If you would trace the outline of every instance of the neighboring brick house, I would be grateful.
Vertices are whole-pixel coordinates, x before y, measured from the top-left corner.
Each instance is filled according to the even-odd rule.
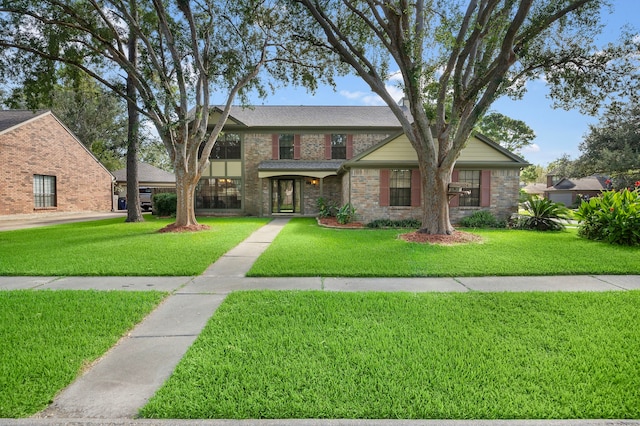
[[[103,211],[112,211],[113,176],[69,130],[49,111],[34,111],[6,110],[0,112],[0,215],[58,212]]]
[[[196,210],[199,214],[230,213],[266,216],[283,214],[312,216],[318,213],[316,202],[320,196],[341,205],[350,201],[356,208],[359,220],[366,221],[382,218],[420,217],[420,204],[416,182],[417,162],[415,152],[404,135],[397,119],[388,107],[348,106],[258,106],[250,108],[234,107],[222,134],[211,153],[209,169],[203,176],[196,190]],[[525,161],[483,137],[473,137],[461,154],[454,172],[454,180],[469,182],[471,195],[459,201],[457,196],[450,202],[452,222],[479,209],[488,209],[500,216],[507,216],[517,210],[519,170],[527,165]],[[211,112],[212,122],[216,122],[220,110],[216,108]],[[381,197],[391,185],[394,196]]]

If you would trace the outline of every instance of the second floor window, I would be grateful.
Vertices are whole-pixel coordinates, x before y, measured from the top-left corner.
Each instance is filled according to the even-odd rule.
[[[209,158],[214,159],[241,159],[241,144],[240,135],[232,133],[224,133],[219,136],[212,150]]]
[[[294,159],[294,134],[279,134],[279,159]]]
[[[347,159],[347,134],[331,134],[331,159]]]

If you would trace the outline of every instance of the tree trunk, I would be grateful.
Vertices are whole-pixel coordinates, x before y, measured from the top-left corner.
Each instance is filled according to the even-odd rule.
[[[177,164],[175,173],[176,179],[176,185],[177,203],[175,227],[197,227],[198,225],[195,214],[195,206],[194,197],[196,186],[199,180],[199,174],[194,170],[190,171],[186,170],[184,166],[178,167]]]
[[[445,235],[449,235],[453,233],[454,229],[450,222],[449,213],[448,185],[451,180],[451,176],[452,172],[450,168],[432,167],[424,162],[420,162],[422,201],[422,228],[418,231],[421,233]]]
[[[139,144],[138,138],[139,116],[135,102],[137,94],[132,75],[128,75],[126,81],[128,120],[128,129],[127,136],[128,140],[127,155],[127,217],[126,222],[140,222],[144,221],[141,210],[138,179],[138,167],[137,163]],[[130,31],[129,35],[128,50],[129,59],[134,66],[137,66],[137,39],[134,32]],[[136,6],[136,2],[132,0],[131,5],[132,16],[137,16]]]

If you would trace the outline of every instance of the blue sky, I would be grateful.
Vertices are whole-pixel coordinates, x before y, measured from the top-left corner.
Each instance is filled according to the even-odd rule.
[[[491,109],[527,123],[536,132],[536,137],[531,148],[523,153],[525,158],[531,163],[545,166],[565,153],[576,159],[580,154],[578,146],[588,131],[588,125],[598,123],[597,117],[584,116],[577,111],[568,111],[551,108],[551,102],[546,96],[548,91],[542,81],[527,82],[527,93],[522,100],[514,101],[507,98],[499,99]],[[303,89],[287,88],[280,89],[265,100],[258,101],[259,104],[272,105],[385,105],[358,76],[350,76],[338,79],[335,91],[330,87],[322,87],[313,95]],[[640,0],[612,0],[614,8],[612,14],[605,13],[601,16],[606,26],[602,36],[602,41],[616,41],[623,25],[628,24],[636,28],[640,28]],[[397,91],[397,99],[402,97],[401,91]]]

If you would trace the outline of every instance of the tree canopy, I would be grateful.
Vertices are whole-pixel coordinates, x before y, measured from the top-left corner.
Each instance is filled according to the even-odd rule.
[[[302,42],[293,31],[306,25],[304,17],[295,16],[281,2],[273,0],[204,0],[199,2],[154,0],[150,2],[138,2],[123,0],[102,1],[30,0],[0,0],[0,9],[5,24],[0,32],[0,45],[34,53],[45,59],[59,60],[76,66],[123,98],[133,101],[133,105],[154,124],[171,158],[176,176],[178,199],[176,225],[182,227],[196,225],[193,197],[196,184],[208,163],[208,155],[227,119],[230,107],[238,95],[241,99],[252,89],[264,94],[281,80],[315,89],[319,80],[331,83],[334,70],[331,53],[322,46]],[[59,31],[64,34],[61,47],[52,53],[40,35],[45,31]],[[225,98],[222,112],[210,127],[210,103],[214,93]],[[130,34],[138,39],[138,60],[135,64],[128,56],[127,44]],[[123,82],[128,76],[139,96],[139,100],[131,99]],[[87,52],[100,66],[82,60]],[[131,5],[137,5],[133,14]]]
[[[630,103],[620,108],[613,108],[608,110],[602,115],[598,124],[589,126],[589,131],[584,140],[580,145],[581,155],[573,164],[577,174],[584,176],[595,174],[605,175],[611,177],[615,188],[634,187],[634,183],[640,180],[640,106],[636,103]]]
[[[599,16],[604,0],[470,0],[466,1],[426,0],[361,1],[357,0],[295,0],[317,21],[321,31],[308,27],[307,39],[333,49],[393,110],[417,154],[422,181],[422,232],[441,234],[453,232],[449,217],[447,189],[455,162],[476,124],[498,97],[505,95],[520,96],[526,88],[525,81],[544,77],[553,87],[552,94],[567,105],[575,98],[588,98],[590,105],[598,105],[610,92],[623,88],[623,80],[631,69],[624,61],[633,45],[599,47],[593,42],[600,29]],[[410,118],[384,88],[390,69],[398,67],[410,111]]]
[[[482,117],[477,124],[476,128],[478,132],[488,137],[510,151],[522,156],[522,149],[530,145],[536,136],[535,133],[524,121],[511,118],[503,114],[496,112],[490,112]]]

